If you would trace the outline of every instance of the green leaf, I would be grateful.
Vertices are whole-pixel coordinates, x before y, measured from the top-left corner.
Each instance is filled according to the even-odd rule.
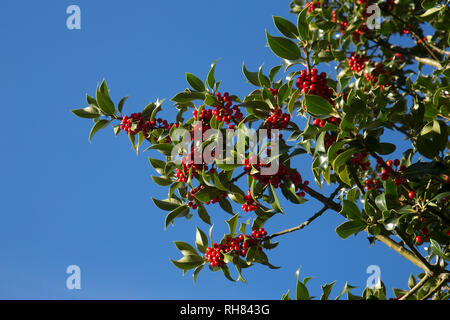
[[[190,102],[194,100],[204,100],[205,98],[205,93],[201,92],[187,91],[183,91],[174,96],[171,100],[177,103],[181,103],[182,104]]]
[[[375,148],[375,150],[378,154],[383,155],[387,155],[392,153],[396,150],[396,146],[394,144],[388,143],[379,143]]]
[[[270,88],[271,84],[269,78],[263,74],[262,69],[263,71],[262,65],[259,69],[258,76],[258,80],[261,86],[265,88]]]
[[[295,101],[296,103],[301,93],[301,91],[297,89],[297,90],[294,91],[288,103],[288,106],[287,106],[289,114],[290,114],[292,118],[293,115],[294,108],[295,106]]]
[[[448,261],[450,260],[450,255],[446,255],[443,253],[441,248],[438,242],[433,239],[430,239],[430,247],[433,253],[435,254],[441,258]]]
[[[112,115],[116,113],[115,107],[109,95],[109,91],[105,80],[103,80],[100,86],[100,88],[97,88],[96,96],[96,100],[99,108],[107,115]]]
[[[276,194],[276,192],[273,185],[270,185],[270,192],[271,196],[273,199],[271,204],[273,209],[277,212],[279,212],[283,213],[283,211],[281,207],[280,203]]]
[[[208,248],[209,244],[208,245],[208,240],[206,235],[202,230],[197,227],[196,230],[196,240],[195,244],[199,251],[203,253],[205,253],[207,248]]]
[[[427,10],[427,11],[420,15],[419,16],[420,18],[424,18],[434,14],[441,10],[441,8],[439,7],[434,7]]]
[[[306,95],[304,101],[305,104],[308,112],[313,115],[318,116],[330,116],[333,111],[333,109],[331,105],[328,101],[321,97],[316,95]]]
[[[352,235],[357,233],[365,229],[366,227],[366,223],[360,220],[356,220],[354,221],[349,221],[345,222],[336,228],[336,232],[340,238],[345,239]]]
[[[375,202],[378,208],[382,211],[388,210],[386,202],[386,198],[384,193],[382,193],[375,198]]]
[[[301,58],[300,50],[296,44],[292,41],[286,38],[281,37],[277,37],[271,36],[266,30],[266,35],[269,46],[273,53],[278,56],[284,59],[292,60],[296,60]]]
[[[278,30],[285,36],[289,38],[296,39],[298,38],[299,34],[297,27],[291,22],[290,21],[278,16],[273,16],[274,23]]]
[[[162,161],[163,160],[156,159],[149,157],[149,161],[152,166],[159,174],[163,175],[164,173],[164,169],[166,165],[166,162]]]
[[[307,14],[308,8],[306,7],[299,13],[297,21],[297,28],[299,32],[299,34],[303,40],[309,40],[309,27],[307,21]]]
[[[229,203],[228,199],[222,198],[219,199],[219,204],[222,209],[226,212],[230,214],[234,214],[233,209],[230,202]]]
[[[329,300],[329,296],[333,287],[336,282],[336,281],[333,282],[329,284],[325,284],[324,286],[321,286],[323,293],[320,298],[320,300]]]
[[[288,295],[290,294],[289,289],[284,295],[283,293],[281,300],[291,300],[290,296]]]
[[[296,272],[297,283],[296,290],[296,300],[310,300],[310,296],[308,290],[305,285],[307,281],[301,282],[299,276],[301,267]]]
[[[125,97],[123,97],[119,102],[118,106],[118,110],[121,114],[122,112],[122,110],[125,102],[129,97],[127,96]]]
[[[343,166],[339,168],[337,173],[338,173],[339,178],[346,184],[351,187],[352,185],[349,174],[347,166]]]
[[[416,284],[416,280],[414,276],[412,275],[414,274],[411,274],[408,281],[408,286],[410,289],[414,287]]]
[[[197,77],[194,75],[190,73],[186,73],[186,79],[189,84],[194,90],[202,92],[205,91],[205,87],[202,80],[201,80]]]
[[[91,142],[94,135],[100,130],[108,126],[111,121],[109,120],[99,120],[99,121],[95,123],[90,132],[89,137],[89,142]]]
[[[357,150],[356,148],[350,148],[343,152],[338,155],[335,159],[332,164],[333,169],[335,170],[346,164],[347,162],[351,157]]]
[[[217,59],[216,61],[211,64],[211,67],[209,72],[208,73],[206,82],[209,87],[214,90],[215,82],[215,67],[218,61]]]
[[[222,170],[225,171],[231,171],[239,167],[242,167],[242,165],[238,164],[229,164],[223,163],[221,164],[217,164],[217,168]]]
[[[205,264],[203,264],[199,266],[194,270],[193,276],[193,280],[195,284],[196,282],[196,278],[197,280],[198,275],[203,268],[204,268]]]
[[[209,225],[211,225],[211,220],[209,215],[206,209],[203,205],[199,205],[198,208],[198,214],[202,221]]]
[[[152,176],[152,180],[157,184],[161,186],[168,186],[172,184],[173,182],[170,178],[164,177]]]
[[[165,228],[166,230],[169,225],[169,224],[173,222],[175,218],[186,216],[189,212],[189,207],[186,205],[182,205],[172,211],[166,216],[165,224]]]
[[[184,256],[184,257],[177,261],[170,259],[173,264],[177,267],[185,271],[188,270],[193,269],[203,264],[204,262],[203,258],[201,256],[197,255],[187,255],[189,256]]]
[[[73,113],[77,116],[83,118],[97,118],[101,116],[102,114],[96,105],[92,104],[85,108],[71,110],[72,114]]]
[[[158,144],[152,145],[145,150],[153,150],[153,149],[157,150],[163,154],[166,155],[170,156],[173,148],[173,145],[169,143],[160,143],[162,144]]]
[[[179,207],[180,206],[180,202],[172,199],[160,200],[153,198],[152,199],[153,201],[156,206],[161,209],[165,211],[171,211]]]
[[[348,283],[347,281],[341,293],[337,296],[335,300],[339,300],[342,295],[349,292],[351,290],[357,288],[354,286],[352,286],[348,284]]]
[[[198,255],[198,254],[194,247],[193,247],[187,243],[186,243],[182,241],[174,241],[174,243],[177,249],[181,251],[181,253],[185,256],[194,255]]]
[[[234,237],[237,226],[238,225],[239,213],[238,213],[232,217],[228,220],[226,220],[226,224],[227,223],[229,227],[230,233],[229,233],[231,237]]]
[[[356,204],[347,200],[343,200],[343,204],[342,209],[340,213],[347,217],[348,219],[355,220],[359,220],[362,218],[362,214]]]
[[[243,62],[242,70],[245,77],[248,81],[250,83],[255,86],[260,87],[260,85],[258,77],[258,72],[251,72],[247,70],[244,63]]]

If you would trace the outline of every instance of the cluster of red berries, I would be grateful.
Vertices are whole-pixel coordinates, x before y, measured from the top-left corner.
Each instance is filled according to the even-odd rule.
[[[352,34],[354,42],[359,42],[361,35],[363,35],[369,32],[369,28],[367,26],[365,22],[363,22]],[[333,9],[332,14],[332,21],[335,23],[339,23],[339,26],[341,34],[344,35],[345,31],[346,31],[348,26],[348,22],[344,19],[343,21],[338,22],[336,14],[336,13]],[[358,3],[361,2],[360,5],[364,5],[363,15],[360,19],[364,21],[367,18],[369,14],[368,14],[366,9],[368,5],[368,1],[362,1],[358,0]]]
[[[360,166],[363,171],[367,171],[370,166],[370,161],[368,160],[368,156],[367,152],[361,152],[360,154],[356,153],[354,153],[352,158],[351,161],[354,166]]]
[[[339,23],[339,27],[342,35],[344,35],[345,32],[347,28],[348,24],[349,23],[345,20],[340,22]],[[336,20],[335,23],[337,23]]]
[[[377,83],[380,75],[391,75],[393,71],[389,70],[385,70],[384,66],[381,62],[377,64],[374,61],[370,62],[368,58],[363,54],[359,54],[351,53],[348,62],[351,70],[357,73],[363,71],[368,64],[374,68],[370,73],[366,72],[364,74],[366,80],[373,83]],[[388,82],[387,84],[379,85],[382,89],[385,87],[389,87],[390,85]]]
[[[379,180],[375,179],[366,179],[365,182],[365,190],[368,191],[373,189],[378,188]]]
[[[412,24],[408,24],[407,26],[409,29],[406,28],[401,30],[400,32],[402,35],[406,35],[410,34],[410,30],[412,26],[410,25]]]
[[[201,190],[205,188],[204,187],[203,185],[200,185],[196,187],[191,189],[189,192],[189,194],[188,198],[192,200],[188,202],[188,206],[195,210],[198,206],[197,205],[197,201],[195,198],[195,194]],[[225,198],[227,197],[227,193],[221,193],[220,195],[210,201],[205,202],[205,205],[214,204],[220,201],[220,198]]]
[[[221,193],[220,196],[215,197],[217,198],[214,198],[210,201],[205,202],[205,205],[214,204],[220,201],[220,198],[225,198],[227,197],[227,193]]]
[[[178,126],[178,124],[170,124],[165,120],[158,118],[151,121],[143,118],[141,113],[134,113],[129,116],[124,116],[122,119],[120,129],[130,134],[135,135],[142,131],[146,136],[149,130],[157,129],[162,128],[169,130],[174,125]],[[135,125],[134,129],[131,128]]]
[[[349,65],[351,70],[357,73],[358,73],[365,69],[366,64],[368,60],[365,55],[361,54],[356,54],[353,52],[352,52],[349,57],[348,62]]]
[[[371,66],[376,68],[370,73],[366,73],[364,74],[367,80],[372,82],[373,83],[377,83],[378,81],[378,77],[381,75],[391,75],[393,71],[389,70],[387,72],[384,68],[384,66],[381,62],[379,63],[375,66],[375,62],[371,62]],[[390,85],[388,82],[387,84],[379,85],[377,86],[380,86],[383,90],[383,87],[389,87]]]
[[[211,267],[221,267],[225,265],[223,253],[228,253],[233,252],[233,253],[242,257],[245,257],[249,248],[257,245],[260,252],[262,249],[261,245],[262,240],[267,234],[266,230],[262,228],[258,230],[253,230],[251,235],[245,235],[241,234],[235,238],[227,237],[224,243],[219,244],[215,242],[212,247],[207,247],[205,257],[209,262]]]
[[[212,112],[215,117],[217,121],[223,121],[227,124],[231,124],[230,123],[233,118],[237,123],[242,119],[243,115],[240,111],[239,106],[232,106],[232,100],[227,91],[222,95],[218,92],[216,95],[219,101],[219,105],[214,107],[217,108]]]
[[[328,87],[327,82],[327,76],[325,72],[321,72],[319,75],[317,68],[313,68],[309,73],[305,70],[302,70],[299,77],[296,81],[296,88],[301,89],[301,93],[306,94],[317,95],[322,97],[332,102],[330,99],[333,93],[332,89]]]
[[[182,169],[176,168],[176,176],[180,182],[186,183],[188,179],[190,170],[192,169],[191,173],[191,177],[195,178],[198,174],[198,173],[203,171],[204,168],[204,171],[208,170],[208,166],[204,163],[199,164],[195,164],[193,158],[194,160],[194,155],[197,151],[197,148],[193,148],[190,154],[190,158],[188,154],[185,158],[184,157],[181,161]]]
[[[338,126],[340,125],[342,119],[334,117],[329,117],[331,118],[323,119],[314,118],[313,123],[312,121],[313,126],[315,126],[319,128],[321,128],[325,126],[327,122],[334,124]]]
[[[258,180],[261,184],[265,185],[269,184],[276,188],[280,187],[284,183],[287,181],[291,181],[296,187],[296,194],[301,197],[306,196],[304,191],[309,183],[308,181],[303,181],[301,176],[299,172],[295,170],[291,171],[292,170],[283,165],[279,164],[278,172],[273,175],[263,175],[259,173],[251,174],[252,167],[261,173],[261,168],[271,165],[260,162],[255,164],[256,158],[252,159],[253,155],[250,162],[247,158],[244,161],[244,170],[248,175],[252,175],[252,178]]]
[[[290,114],[288,113],[283,113],[281,109],[282,108],[279,108],[273,111],[272,111],[270,115],[265,121],[267,124],[269,130],[272,129],[285,129],[288,127],[290,120]],[[270,133],[267,134],[270,135]]]
[[[211,119],[213,115],[213,110],[211,109],[205,109],[203,108],[200,113],[196,110],[193,111],[193,115],[195,120],[201,120],[208,123]]]
[[[396,186],[401,185],[407,182],[405,178],[402,177],[401,172],[405,171],[407,166],[403,165],[400,166],[400,161],[399,159],[385,161],[380,157],[381,158],[377,158],[377,164],[381,169],[382,167],[381,174],[381,180],[385,181],[389,179],[390,177],[394,177],[394,182]],[[397,166],[398,170],[396,171]]]
[[[246,196],[245,194],[244,198],[245,204],[242,204],[242,208],[244,212],[248,212],[256,210],[258,208],[258,204],[256,202],[253,198],[249,189]]]
[[[220,122],[222,121],[229,125],[230,130],[235,127],[231,123],[232,119],[237,124],[243,117],[242,113],[237,105],[233,106],[232,103],[232,99],[228,92],[226,92],[222,95],[220,92],[216,92],[216,96],[218,100],[218,104],[214,106],[213,105],[214,109],[202,109],[200,113],[196,110],[193,111],[193,115],[195,120],[201,120],[208,125],[212,117],[215,117],[216,120]]]
[[[333,145],[337,140],[337,135],[334,133],[331,134],[327,132],[325,135],[324,139],[324,143],[326,148],[327,149]]]
[[[305,7],[307,7],[308,8],[307,13],[312,13],[316,8],[323,7],[323,2],[321,6],[320,0],[314,0],[310,2],[306,2]]]

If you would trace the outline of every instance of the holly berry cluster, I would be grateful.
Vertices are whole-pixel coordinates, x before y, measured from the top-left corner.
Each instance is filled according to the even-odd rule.
[[[145,119],[142,117],[142,113],[132,113],[131,115],[123,117],[121,123],[120,129],[130,134],[135,135],[142,131],[146,136],[150,130],[161,128],[169,130],[169,129],[176,124],[170,124],[165,120],[158,118],[151,121],[150,119]],[[134,124],[136,129],[132,129]]]
[[[290,169],[283,165],[279,164],[278,172],[273,175],[263,175],[259,173],[262,167],[267,167],[271,164],[265,164],[261,162],[255,164],[255,158],[252,159],[253,156],[250,158],[254,161],[250,161],[246,158],[243,163],[244,165],[244,171],[254,179],[258,180],[258,182],[264,185],[270,184],[275,188],[277,188],[288,181],[290,181],[295,185],[296,189],[295,191],[298,196],[303,197],[305,196],[305,192],[301,190],[306,190],[309,183],[309,181],[303,181],[301,176],[299,172],[295,170]],[[251,172],[253,167],[259,172],[252,174]]]
[[[369,178],[365,180],[365,190],[367,191],[378,188],[379,180],[377,179],[369,179]]]
[[[381,62],[377,64],[374,63],[376,62],[371,62],[371,66],[376,68],[370,73],[366,73],[364,74],[367,80],[372,82],[373,83],[377,83],[378,81],[378,77],[381,75],[391,75],[393,71],[389,70],[385,70],[384,66]],[[385,87],[389,87],[390,85],[389,83],[385,83],[387,84],[377,85],[379,86],[383,89]]]
[[[193,111],[193,115],[195,120],[201,120],[208,125],[212,117],[215,117],[216,120],[220,122],[222,121],[229,125],[230,130],[234,128],[234,125],[230,125],[231,121],[238,123],[243,119],[243,115],[240,109],[237,105],[232,106],[232,99],[228,92],[226,92],[222,95],[219,91],[216,95],[218,102],[218,104],[214,106],[213,105],[214,109],[202,109],[200,113],[196,110]]]
[[[197,205],[197,201],[195,198],[195,194],[201,190],[205,188],[204,187],[203,185],[200,185],[196,187],[191,189],[189,192],[188,198],[190,201],[188,202],[188,206],[195,210],[199,206]],[[205,204],[206,205],[214,204],[220,201],[220,198],[225,198],[227,197],[227,193],[221,193],[221,194],[214,198],[209,201],[206,201]],[[215,169],[210,169],[213,170]]]
[[[245,235],[241,234],[238,236],[233,238],[229,237],[226,238],[224,243],[219,244],[215,242],[212,247],[208,247],[206,250],[205,257],[209,262],[211,267],[221,267],[225,265],[223,253],[229,253],[231,252],[242,257],[245,257],[250,247],[257,246],[260,251],[262,250],[261,244],[263,239],[267,234],[266,230],[263,227],[258,230],[253,230],[251,235]]]
[[[394,180],[395,185],[400,186],[408,181],[402,176],[402,172],[406,170],[406,166],[402,165],[400,167],[400,160],[398,159],[385,161],[381,158],[377,158],[377,169],[380,170],[381,168],[380,179],[383,181],[385,181],[392,177]],[[376,179],[365,179],[366,188],[365,186],[366,191],[376,188],[378,188],[380,180]],[[414,191],[410,191],[408,195],[411,199],[415,197]]]
[[[283,113],[281,109],[282,108],[277,108],[276,110],[272,111],[270,115],[265,121],[267,124],[269,130],[272,129],[285,129],[288,127],[290,120],[290,114],[288,113]],[[270,133],[267,134],[270,135]]]
[[[356,54],[353,52],[352,52],[349,57],[348,62],[349,65],[351,70],[357,73],[358,73],[365,69],[366,64],[368,60],[366,56],[362,54]]]
[[[314,0],[310,2],[306,2],[305,7],[307,7],[308,8],[307,13],[312,13],[316,8],[323,7],[323,3],[321,6],[320,0]]]
[[[301,93],[306,94],[317,95],[322,97],[326,99],[332,104],[331,97],[334,91],[328,87],[327,82],[327,76],[325,72],[321,72],[319,75],[317,68],[313,68],[309,73],[305,70],[302,70],[299,77],[296,81],[296,88],[301,89]]]
[[[353,165],[358,167],[359,166],[363,171],[367,171],[369,169],[370,165],[370,160],[368,160],[368,156],[367,152],[363,152],[359,153],[354,153],[352,159],[351,157],[351,161]]]
[[[363,54],[356,54],[352,52],[349,57],[348,62],[350,69],[355,72],[358,73],[362,71],[369,65],[374,68],[370,73],[365,71],[364,75],[367,81],[374,83],[377,83],[380,75],[391,75],[393,71],[389,70],[385,70],[384,66],[381,62],[377,64],[374,61],[370,62],[368,58]],[[388,87],[391,85],[388,83],[386,84],[378,85],[383,89],[384,87]]]
[[[327,149],[333,145],[337,140],[337,135],[335,133],[331,133],[331,134],[327,132],[325,135],[324,139],[324,143],[326,148]]]
[[[400,173],[406,171],[406,167],[407,166],[403,165],[400,166],[400,161],[399,159],[385,161],[380,157],[378,158],[377,159],[377,167],[382,169],[381,170],[381,180],[385,181],[392,177],[394,178],[394,182],[396,186],[401,185],[407,182],[405,178],[403,178],[402,173]]]
[[[191,177],[195,178],[198,174],[198,173],[203,171],[203,170],[207,171],[209,166],[204,163],[199,164],[195,164],[193,159],[195,154],[198,150],[197,148],[193,148],[191,151],[190,155],[188,155],[181,160],[181,169],[177,168],[176,169],[176,176],[180,182],[186,183],[188,179],[190,170],[191,172]]]
[[[314,118],[312,124],[317,127],[320,128],[324,127],[326,124],[328,122],[335,125],[339,126],[341,122],[341,119],[336,117],[329,117],[331,118],[323,119]]]
[[[248,212],[256,210],[258,208],[258,204],[256,202],[253,198],[249,189],[246,196],[245,194],[244,198],[245,204],[242,204],[242,208],[244,212]]]
[[[227,124],[231,124],[230,123],[233,118],[235,122],[239,122],[242,119],[243,115],[240,111],[239,106],[232,106],[232,100],[228,92],[224,92],[223,97],[220,92],[216,92],[216,96],[219,102],[219,105],[215,106],[215,110],[211,113],[215,116],[217,121],[223,121]]]
[[[201,120],[208,123],[211,119],[213,115],[213,110],[211,109],[207,109],[203,108],[200,112],[199,114],[198,110],[196,110],[193,111],[193,115],[194,119],[198,121]]]

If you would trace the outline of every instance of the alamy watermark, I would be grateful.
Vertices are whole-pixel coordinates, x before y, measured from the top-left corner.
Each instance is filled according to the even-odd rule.
[[[79,6],[77,5],[71,5],[67,7],[66,12],[66,13],[70,15],[68,16],[66,21],[66,25],[69,30],[75,30],[73,29],[80,30],[81,28],[81,10]]]
[[[379,266],[377,265],[371,265],[367,267],[366,272],[367,274],[371,274],[368,278],[366,282],[366,284],[367,288],[372,289],[380,289],[381,287],[381,270]]]
[[[80,290],[81,288],[81,270],[79,266],[77,265],[71,265],[67,267],[66,272],[69,275],[66,280],[66,288],[70,290],[74,290],[75,289]]]

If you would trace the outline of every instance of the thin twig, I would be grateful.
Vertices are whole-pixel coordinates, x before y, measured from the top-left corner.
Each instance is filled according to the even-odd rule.
[[[431,276],[430,274],[425,274],[423,278],[418,283],[399,299],[400,300],[405,300],[412,295],[423,286],[428,279],[432,277]]]
[[[272,234],[266,237],[266,239],[271,239],[278,236],[293,232],[304,228],[317,218],[321,216],[325,211],[329,209],[329,207],[328,206],[324,206],[323,208],[316,213],[311,217],[305,221],[301,224],[295,227],[291,228]]]

